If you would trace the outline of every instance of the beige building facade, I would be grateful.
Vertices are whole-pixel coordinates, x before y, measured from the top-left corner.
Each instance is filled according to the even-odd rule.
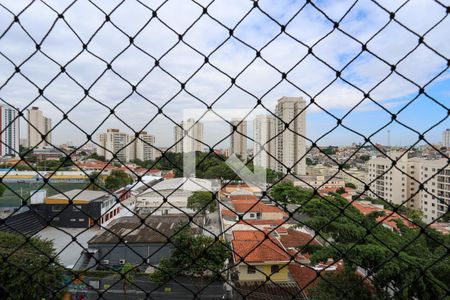
[[[28,110],[28,133],[27,137],[28,147],[37,147],[41,148],[42,147],[47,146],[52,143],[52,132],[51,134],[52,123],[51,119],[44,116],[42,111],[37,107],[33,107]],[[45,140],[42,139],[42,135],[46,135]]]
[[[287,173],[287,169],[298,175],[306,175],[306,159],[305,155],[306,151],[306,110],[305,112],[306,102],[300,97],[282,97],[276,106],[276,113],[276,147],[275,151],[277,155],[278,162],[276,164],[276,170],[280,172]]]
[[[404,203],[405,206],[422,211],[424,215],[424,222],[431,222],[442,216],[450,203],[450,169],[445,159],[435,160],[431,160],[419,158],[408,158],[406,154],[402,156],[400,153],[390,153],[389,156],[393,159],[397,161],[394,168],[390,159],[383,157],[374,158],[368,161],[368,179],[371,182],[370,187],[372,191],[368,194],[371,196],[381,198],[396,204],[400,204]]]
[[[231,123],[230,130],[231,135],[230,138],[230,154],[235,154],[245,161],[247,160],[247,121],[239,119],[232,119],[230,123]],[[234,126],[236,128],[234,131]]]
[[[175,144],[173,148],[175,153],[181,153],[186,152],[186,153],[199,151],[203,151],[204,144],[203,146],[204,127],[202,122],[197,122],[192,118],[188,119],[183,121],[178,125],[174,126],[174,144]],[[187,134],[184,133],[187,132]]]
[[[276,134],[276,124],[275,117],[268,115],[257,115],[253,121],[253,129],[254,133],[253,138],[253,153],[254,157],[253,161],[254,165],[267,169],[276,170],[276,142],[275,138]]]

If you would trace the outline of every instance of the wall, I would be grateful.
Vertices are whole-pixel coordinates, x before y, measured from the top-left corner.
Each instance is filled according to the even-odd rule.
[[[109,265],[115,265],[119,264],[121,259],[123,259],[135,265],[141,264],[144,257],[144,268],[147,268],[146,260],[150,255],[150,263],[154,265],[159,264],[162,257],[167,257],[170,253],[170,246],[162,243],[151,243],[119,244],[116,247],[116,244],[89,244],[88,245],[90,249],[99,249],[95,256],[99,260],[109,260]]]
[[[271,274],[271,263],[264,265],[256,265],[257,271],[253,274],[247,274],[247,264],[240,264],[238,268],[239,274],[239,281],[266,281],[266,276]],[[289,275],[288,266],[284,264],[278,264],[280,269],[281,270],[277,273],[272,274],[270,278],[275,282],[285,282],[289,280]]]

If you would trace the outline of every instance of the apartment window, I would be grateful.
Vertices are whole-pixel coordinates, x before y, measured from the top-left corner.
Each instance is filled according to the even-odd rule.
[[[254,266],[248,265],[247,268],[247,274],[255,274],[256,272],[256,267]]]
[[[70,219],[71,222],[76,222],[76,219]]]
[[[78,222],[84,222],[86,220],[82,218],[78,220],[80,221]]]
[[[278,273],[279,271],[279,266],[277,265],[272,265],[271,268],[271,273]]]

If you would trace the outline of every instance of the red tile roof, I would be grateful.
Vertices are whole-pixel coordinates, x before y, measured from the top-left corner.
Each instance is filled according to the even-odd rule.
[[[315,286],[318,282],[318,272],[310,267],[306,266],[297,263],[293,263],[289,265],[289,271],[291,275],[303,291],[306,292]]]
[[[231,195],[230,198],[233,202],[234,200],[243,201],[248,200],[253,201],[257,201],[260,199],[254,195]]]
[[[264,232],[247,230],[245,231],[233,231],[233,239],[232,243],[234,259],[236,263],[244,262],[248,263],[269,262],[286,262],[290,260],[290,257],[279,242],[275,238],[269,237],[266,238]]]
[[[320,245],[318,241],[312,236],[308,234],[298,230],[292,229],[288,229],[286,235],[281,235],[280,238],[281,243],[287,248],[293,247],[293,248],[310,244],[311,245]]]
[[[239,200],[237,201],[232,201],[233,207],[234,205],[234,209],[237,213],[254,212],[268,212],[283,213],[283,210],[275,206],[265,204],[257,200]]]
[[[264,220],[260,219],[254,220],[250,220],[246,219],[248,220],[242,220],[237,223],[239,224],[256,225],[273,225],[275,226],[284,224],[287,221],[283,219],[275,220]]]
[[[353,201],[352,205],[360,211],[363,215],[367,215],[373,212],[383,211],[385,214],[385,216],[381,216],[377,218],[377,221],[382,223],[396,230],[399,229],[397,225],[396,220],[400,220],[403,224],[409,227],[414,227],[414,225],[406,219],[398,214],[394,213],[390,210],[379,207],[369,202]]]

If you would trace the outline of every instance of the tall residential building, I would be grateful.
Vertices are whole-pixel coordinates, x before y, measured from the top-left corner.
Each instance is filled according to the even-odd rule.
[[[367,162],[368,176],[368,181],[373,183],[370,184],[371,192],[367,193],[372,197],[377,197],[396,204],[400,204],[404,203],[405,206],[422,211],[424,215],[424,221],[431,222],[445,213],[450,202],[450,167],[445,159],[430,160],[421,158],[408,158],[406,154],[401,157],[400,152],[392,152],[388,154],[392,159],[397,161],[393,168],[391,160],[385,157],[381,157],[373,158]],[[423,189],[419,190],[420,184],[423,184]]]
[[[238,155],[243,161],[247,160],[247,121],[239,119],[232,119],[230,123],[231,123],[230,130],[231,128],[230,145],[230,153]],[[236,127],[236,130],[233,129]]]
[[[51,131],[52,125],[51,119],[44,116],[42,111],[37,107],[33,107],[28,110],[28,134],[27,139],[28,143],[28,147],[42,147],[47,146],[52,143],[52,135]],[[42,139],[42,135],[46,135],[45,141]]]
[[[130,139],[128,133],[120,132],[119,129],[107,129],[107,132],[99,135],[99,146],[97,146],[97,154],[100,156],[104,156],[106,160],[111,160],[116,155],[118,161],[123,162],[127,162],[128,160],[130,150],[128,148],[131,146],[128,146]]]
[[[0,149],[0,156],[18,156],[19,152],[20,127],[19,124],[18,111],[14,108],[10,106],[2,105],[0,108],[0,138],[1,142]]]
[[[268,115],[257,115],[253,121],[253,156],[254,154],[253,162],[255,166],[262,167],[266,169],[276,169],[276,150],[276,143],[275,139],[276,133],[276,120],[274,116]]]
[[[155,139],[154,135],[149,134],[145,131],[139,132],[139,137],[135,138],[134,136],[130,136],[130,140],[133,141],[129,148],[129,155],[128,159],[130,160],[134,159],[138,159],[142,161],[154,160],[156,152],[154,147]]]
[[[277,117],[276,122],[277,129],[276,132],[276,152],[278,161],[277,163],[276,170],[280,172],[286,173],[288,168],[292,174],[292,172],[298,175],[306,175],[306,160],[305,156],[306,150],[306,110],[305,112],[306,102],[300,97],[282,97],[278,102],[275,113]]]
[[[174,152],[179,153],[185,152],[202,151],[203,149],[203,138],[204,128],[202,122],[196,122],[193,118],[189,118],[178,125],[174,126]],[[184,133],[187,132],[187,135]]]
[[[450,128],[448,128],[443,132],[443,136],[442,141],[444,147],[449,147],[450,149]]]

